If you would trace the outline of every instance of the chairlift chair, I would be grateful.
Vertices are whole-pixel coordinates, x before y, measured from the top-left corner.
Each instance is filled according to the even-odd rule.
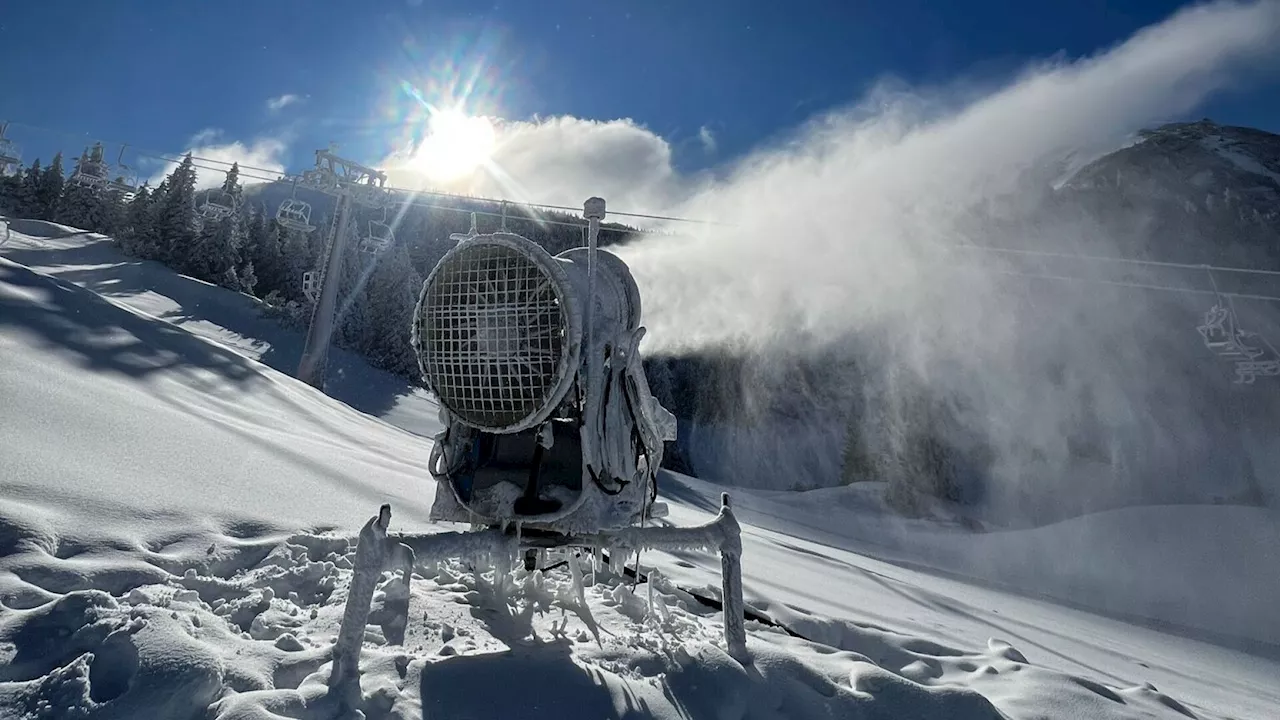
[[[296,199],[297,178],[293,183],[293,191],[291,197],[283,202],[277,209],[276,219],[279,224],[285,228],[306,233],[312,232],[316,228],[310,222],[311,207],[309,203]]]
[[[380,221],[370,221],[368,233],[361,241],[360,250],[366,253],[377,255],[388,249],[394,240],[394,235],[389,225]]]
[[[382,221],[370,221],[368,225],[368,232],[362,240],[359,247],[360,251],[376,256],[387,250],[394,241],[394,232],[386,221],[385,207]]]
[[[316,227],[310,223],[311,208],[308,202],[291,199],[287,199],[277,209],[276,219],[279,224],[285,228],[306,233],[313,231]]]
[[[199,215],[207,220],[218,221],[228,218],[234,213],[237,205],[235,196],[231,193],[220,189],[206,191],[204,199],[198,209]]]
[[[1252,360],[1264,352],[1260,349],[1246,344],[1243,340],[1256,334],[1240,331],[1234,311],[1218,302],[1205,315],[1204,322],[1197,327],[1204,340],[1206,347],[1225,358],[1242,357]]]
[[[110,181],[109,188],[121,194],[125,202],[130,201],[136,193],[138,185],[138,174],[122,161],[126,146],[122,145],[116,163],[118,173],[115,178]]]
[[[103,188],[110,184],[110,169],[103,157],[103,151],[101,143],[96,143],[92,149],[87,149],[81,156],[69,181],[76,185],[93,189]]]
[[[310,302],[317,302],[319,292],[318,283],[318,273],[314,271],[307,271],[303,273],[302,282],[302,291],[304,295]]]

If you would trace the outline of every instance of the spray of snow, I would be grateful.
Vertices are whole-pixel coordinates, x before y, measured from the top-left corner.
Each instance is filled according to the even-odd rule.
[[[1118,246],[1158,247],[1158,239],[1108,236],[1078,217],[1044,211],[1043,192],[1070,167],[1115,148],[1136,130],[1180,117],[1280,56],[1280,2],[1202,4],[1181,12],[1095,57],[1036,65],[1000,89],[977,96],[970,90],[918,91],[882,86],[854,107],[818,118],[789,141],[746,158],[726,176],[699,189],[679,213],[728,221],[732,226],[707,226],[691,236],[645,238],[620,249],[644,292],[648,353],[735,353],[745,357],[737,406],[770,408],[786,397],[788,424],[739,412],[728,425],[709,427],[686,423],[696,469],[719,481],[777,489],[841,482],[846,408],[861,404],[873,418],[929,416],[914,402],[939,403],[959,437],[946,439],[982,462],[962,472],[984,478],[983,494],[1001,493],[1007,505],[1031,498],[1057,515],[1140,501],[1185,501],[1204,477],[1252,474],[1236,465],[1240,448],[1222,448],[1230,429],[1221,408],[1230,377],[1197,395],[1187,378],[1217,368],[1194,329],[1212,298],[1025,279],[1025,260],[960,248],[980,244],[1115,256]],[[844,387],[800,382],[815,358],[840,359],[857,358],[856,372],[843,372]],[[1083,434],[1100,438],[1081,469],[1067,439]],[[1202,275],[1157,279],[1171,285],[1208,284]],[[1258,455],[1254,468],[1280,460]],[[1137,271],[1129,281],[1157,281]],[[1054,266],[1039,273],[1073,274]]]
[[[955,289],[956,281],[944,282],[924,259],[935,253],[930,240],[952,244],[974,238],[974,229],[965,227],[968,212],[980,201],[1016,191],[1025,171],[1066,157],[1106,150],[1142,126],[1179,116],[1231,84],[1234,71],[1262,64],[1280,54],[1280,2],[1198,5],[1142,31],[1112,50],[1074,63],[1054,63],[1031,67],[1007,87],[978,98],[881,86],[857,106],[818,118],[789,142],[746,158],[728,177],[699,191],[681,210],[689,216],[730,219],[733,227],[711,227],[701,238],[652,238],[622,251],[643,290],[651,350],[696,349],[733,342],[769,343],[783,327],[800,326],[823,335],[869,327],[922,298]],[[967,295],[984,284],[968,278]],[[972,319],[972,306],[956,310]]]

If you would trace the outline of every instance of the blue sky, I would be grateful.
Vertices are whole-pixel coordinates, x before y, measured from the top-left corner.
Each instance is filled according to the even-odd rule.
[[[0,19],[0,68],[5,68],[0,118],[16,122],[9,134],[25,146],[25,159],[79,149],[84,140],[21,127],[22,123],[174,153],[190,146],[192,135],[211,127],[222,142],[280,138],[279,159],[293,170],[309,162],[311,151],[334,140],[350,155],[372,163],[403,143],[414,101],[398,89],[406,80],[434,100],[442,89],[467,85],[457,78],[474,77],[468,110],[517,119],[563,115],[600,120],[631,118],[671,144],[673,166],[686,171],[720,163],[785,131],[821,110],[855,101],[872,83],[888,74],[914,84],[944,84],[959,79],[986,81],[1004,77],[1030,60],[1064,53],[1074,57],[1106,48],[1176,10],[1175,2],[1074,2],[795,0],[784,2],[756,0],[509,0],[485,4],[438,0],[268,0],[212,3],[183,0],[48,0],[13,4]],[[1280,93],[1275,83],[1213,100],[1195,115],[1280,131]],[[286,94],[300,100],[272,112],[267,101]]]

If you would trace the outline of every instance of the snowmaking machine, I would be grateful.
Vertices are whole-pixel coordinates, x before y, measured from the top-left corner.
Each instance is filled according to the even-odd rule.
[[[469,237],[444,256],[424,284],[412,337],[425,380],[439,401],[445,430],[436,438],[429,466],[438,483],[432,519],[496,526],[518,521],[525,531],[559,533],[620,528],[664,514],[665,506],[656,502],[656,474],[662,459],[664,441],[675,440],[675,418],[650,393],[637,348],[642,337],[639,290],[626,265],[610,251],[575,248],[554,257],[537,244],[511,232]]]
[[[605,549],[614,560],[644,550],[709,549],[721,553],[726,645],[732,656],[745,658],[739,527],[724,493],[718,517],[701,526],[677,527],[662,521],[667,506],[657,501],[656,481],[666,441],[675,440],[676,419],[649,391],[638,348],[643,335],[640,292],[624,260],[596,246],[606,201],[594,197],[584,203],[588,244],[553,256],[539,244],[515,233],[469,234],[443,256],[423,284],[410,335],[425,383],[438,402],[443,430],[435,437],[428,466],[437,484],[429,518],[434,522],[469,523],[468,531],[388,534],[389,504],[366,523],[358,541],[353,579],[335,654],[331,684],[354,679],[374,587],[384,568],[401,568],[407,585],[416,558],[487,557],[537,570],[551,551],[592,552],[597,562]]]

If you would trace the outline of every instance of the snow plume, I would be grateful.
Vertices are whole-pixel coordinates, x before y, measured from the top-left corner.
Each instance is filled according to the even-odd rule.
[[[1183,114],[1231,81],[1231,71],[1280,53],[1280,2],[1214,4],[1186,10],[1094,58],[1034,67],[1003,89],[957,107],[954,98],[880,87],[858,106],[817,119],[788,144],[749,156],[728,178],[699,192],[681,210],[687,216],[723,218],[733,226],[708,228],[696,239],[651,240],[623,252],[641,285],[654,349],[699,348],[744,338],[766,342],[784,319],[821,332],[863,327],[918,290],[927,273],[920,259],[929,241],[957,242],[977,238],[963,226],[966,212],[979,202],[1017,189],[1022,171],[1073,152],[1107,150],[1138,128]],[[800,318],[785,315],[786,309],[799,306]]]
[[[1030,466],[1011,449],[1014,434],[1032,445],[1028,453],[1041,463],[1081,412],[1082,394],[1099,391],[1096,411],[1118,423],[1128,404],[1114,385],[1133,379],[1152,387],[1165,378],[1144,376],[1142,347],[1122,329],[1141,326],[1147,296],[1110,294],[1111,317],[1097,320],[1101,294],[1086,286],[1009,279],[1007,262],[995,254],[943,249],[969,244],[1016,245],[1025,248],[1106,252],[1105,241],[1080,222],[1023,222],[1012,230],[992,217],[1026,210],[1030,178],[1045,186],[1056,170],[1114,148],[1140,128],[1180,117],[1254,68],[1271,67],[1280,52],[1280,2],[1245,2],[1191,6],[1093,58],[1037,64],[997,90],[976,97],[968,90],[917,91],[883,85],[856,106],[818,118],[787,142],[747,157],[724,178],[700,188],[677,213],[729,222],[696,229],[692,237],[646,238],[620,250],[642,287],[649,353],[701,353],[746,349],[762,355],[809,346],[875,337],[886,355],[882,399],[862,399],[878,414],[909,413],[895,397],[906,383],[952,399],[946,411],[962,425],[983,424],[997,447],[993,467],[1025,476]],[[1165,327],[1187,354],[1196,349],[1195,316],[1188,312],[1175,332]],[[1100,336],[1112,343],[1098,352]]]

